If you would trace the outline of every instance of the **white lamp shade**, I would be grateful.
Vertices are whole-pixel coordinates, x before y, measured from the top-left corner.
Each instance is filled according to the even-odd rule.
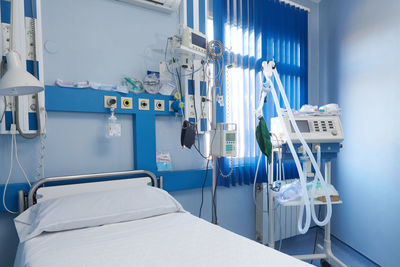
[[[41,82],[28,72],[24,68],[21,62],[19,54],[15,51],[11,51],[6,55],[7,61],[7,71],[3,76],[0,81],[0,95],[11,96],[28,95],[37,93],[44,90],[44,86],[42,82]]]

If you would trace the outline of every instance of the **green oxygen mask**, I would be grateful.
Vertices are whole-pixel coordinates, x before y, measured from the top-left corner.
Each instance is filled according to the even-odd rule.
[[[263,117],[262,116],[259,120],[259,124],[256,128],[256,136],[257,142],[263,154],[267,156],[268,160],[270,160],[270,158],[272,151],[272,145],[269,130]]]

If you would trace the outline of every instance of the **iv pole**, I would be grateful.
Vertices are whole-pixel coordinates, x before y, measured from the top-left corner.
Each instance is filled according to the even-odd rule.
[[[216,170],[217,166],[217,162],[218,158],[217,157],[213,155],[212,158],[212,187],[211,191],[212,203],[212,223],[214,224],[218,224],[217,219],[216,213],[216,209],[217,203],[215,197],[216,188],[217,184],[216,185],[217,179],[217,174]],[[217,102],[216,95],[216,91],[217,87],[214,85],[212,88],[212,113],[211,128],[215,135],[216,127],[216,100]]]

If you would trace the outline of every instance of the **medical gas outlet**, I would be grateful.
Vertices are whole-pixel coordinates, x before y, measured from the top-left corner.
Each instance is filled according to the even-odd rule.
[[[107,108],[116,108],[117,106],[117,97],[115,96],[104,96],[104,107]]]
[[[121,108],[124,109],[132,109],[133,107],[132,102],[132,98],[130,97],[121,97]]]
[[[150,110],[150,106],[149,99],[143,99],[139,98],[138,101],[138,106],[139,110],[147,111]]]
[[[164,100],[154,100],[154,110],[157,111],[164,111],[165,109],[165,105]]]

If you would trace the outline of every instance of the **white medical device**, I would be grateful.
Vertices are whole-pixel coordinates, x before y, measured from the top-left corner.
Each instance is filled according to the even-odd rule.
[[[117,0],[124,2],[151,9],[168,13],[171,13],[177,10],[178,10],[179,6],[180,6],[181,0]]]
[[[286,139],[288,147],[291,153],[300,177],[301,189],[301,200],[300,211],[298,219],[298,229],[301,234],[307,233],[311,223],[311,217],[317,226],[324,226],[329,223],[332,213],[332,203],[327,188],[326,182],[322,174],[319,166],[312,152],[305,139],[304,134],[311,131],[308,120],[302,121],[299,126],[291,108],[281,81],[274,61],[264,61],[262,64],[264,76],[266,81],[261,90],[261,96],[256,114],[259,119],[262,114],[262,109],[267,92],[271,92],[282,130],[283,134]],[[316,173],[313,184],[311,199],[309,198],[307,190],[307,180],[306,173],[301,164],[300,159],[294,146],[294,140],[292,140],[292,136],[299,141],[304,149],[303,158],[308,157]],[[324,220],[320,221],[315,211],[313,194],[315,193],[315,186],[319,180],[325,196],[327,211]],[[277,92],[274,85],[273,78],[277,84],[281,96],[287,113],[283,114]],[[324,119],[325,128],[318,120],[318,129],[315,125],[314,134],[317,130],[323,132],[328,131],[329,121],[327,126]],[[303,216],[305,216],[305,223],[303,227]],[[288,127],[290,123],[291,127]],[[272,193],[269,195],[272,197]]]
[[[181,27],[181,38],[180,49],[197,54],[197,55],[205,57],[207,52],[207,39],[206,35],[193,29],[183,25]]]
[[[295,115],[294,118],[299,129],[304,139],[308,143],[338,143],[344,141],[344,136],[341,123],[339,116],[331,116]],[[275,117],[271,119],[271,133],[275,133],[279,140],[282,140],[285,144],[287,140],[281,123],[279,117]],[[283,121],[286,127],[286,129],[290,129],[288,133],[293,143],[301,143],[292,125],[288,116],[283,116]]]
[[[212,155],[216,157],[237,157],[237,125],[234,123],[218,123],[216,128],[215,133],[211,138],[212,150]]]
[[[322,154],[322,146],[318,143],[337,143],[343,141],[344,137],[342,128],[339,117],[326,114],[304,115],[294,114],[291,108],[274,61],[264,61],[262,64],[265,81],[261,89],[261,96],[256,113],[258,118],[264,117],[262,110],[266,96],[269,91],[272,95],[278,117],[271,120],[271,132],[277,135],[277,137],[285,142],[276,145],[280,148],[287,146],[286,153],[290,152],[295,163],[299,175],[300,189],[301,194],[299,202],[294,205],[299,205],[299,214],[297,222],[297,226],[299,233],[303,234],[307,232],[311,224],[312,219],[317,226],[325,226],[325,233],[324,246],[318,246],[322,252],[317,257],[315,254],[307,255],[298,255],[297,258],[302,260],[311,259],[325,259],[330,263],[336,266],[347,266],[333,255],[331,248],[330,231],[330,222],[332,214],[332,197],[328,187],[331,182],[331,165],[330,161],[325,162],[325,175],[323,176],[321,172],[320,166]],[[274,183],[274,173],[273,169],[274,161],[272,160],[269,166],[268,181],[269,185],[268,192],[269,242],[270,247],[274,247],[275,239],[274,228],[274,193],[272,187]],[[325,200],[319,204],[326,205],[326,209],[325,218],[321,221],[315,209],[316,203],[316,192],[318,183],[320,184]],[[315,173],[314,179],[311,183],[310,195],[308,189],[308,163],[310,161]],[[287,112],[283,113],[280,104],[280,97],[283,100],[284,107]],[[302,150],[296,150],[299,143]],[[316,154],[316,160],[314,156],[313,150]],[[274,84],[278,85],[277,91]],[[280,96],[276,93],[279,89]],[[338,151],[332,151],[334,155]],[[328,151],[331,146],[327,146]],[[309,144],[313,144],[310,148]]]

